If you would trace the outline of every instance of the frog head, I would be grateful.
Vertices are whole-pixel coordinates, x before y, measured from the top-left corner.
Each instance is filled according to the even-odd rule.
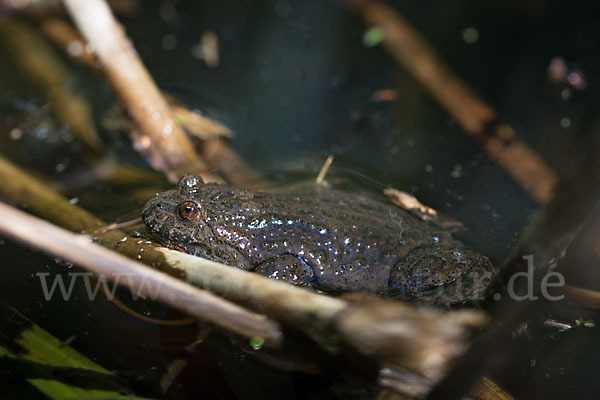
[[[177,248],[190,254],[202,255],[214,240],[214,236],[206,220],[207,216],[206,205],[211,193],[204,193],[209,189],[200,176],[194,175],[186,175],[179,180],[176,189],[158,193],[144,205],[142,212],[142,218],[149,233],[165,245]]]

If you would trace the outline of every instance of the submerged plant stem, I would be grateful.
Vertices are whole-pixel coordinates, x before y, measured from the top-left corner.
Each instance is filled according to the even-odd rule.
[[[0,24],[0,38],[9,46],[13,48],[12,55],[20,73],[29,81],[41,88],[45,93],[54,114],[59,122],[66,125],[78,140],[96,155],[101,153],[104,149],[95,126],[92,113],[92,108],[84,97],[71,88],[71,79],[70,72],[59,58],[54,50],[35,29],[23,21],[14,18],[3,20]]]

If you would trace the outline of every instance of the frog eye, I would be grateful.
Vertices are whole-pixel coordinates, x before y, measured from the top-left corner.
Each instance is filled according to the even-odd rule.
[[[177,184],[178,189],[181,194],[194,194],[198,192],[200,188],[204,183],[203,179],[198,175],[186,175],[181,178]]]
[[[186,201],[181,203],[178,207],[178,213],[181,218],[187,220],[194,220],[200,217],[200,206],[196,202],[190,201]]]

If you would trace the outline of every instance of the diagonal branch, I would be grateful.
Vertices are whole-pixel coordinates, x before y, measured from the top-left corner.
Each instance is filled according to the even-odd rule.
[[[159,91],[155,83],[141,61],[135,49],[103,0],[63,0],[65,5],[78,27],[94,50],[105,72],[128,112],[139,127],[140,133],[133,136],[134,147],[140,151],[154,168],[164,172],[173,180],[185,173],[196,171],[202,172],[205,166],[196,153],[192,144],[183,131],[175,122],[168,104]]]
[[[386,49],[432,96],[461,126],[466,133],[478,141],[488,156],[494,160],[539,203],[545,203],[550,199],[558,178],[547,163],[525,142],[518,137],[510,126],[499,120],[495,111],[470,89],[435,52],[420,34],[397,12],[393,8],[378,0],[339,0],[344,4],[360,14],[367,25],[379,28],[382,32],[383,39],[382,44]]]
[[[92,242],[89,236],[75,234],[0,202],[0,231],[3,235],[19,241],[44,252],[66,260],[117,283],[131,287],[140,295],[155,299],[196,317],[201,318],[246,337],[261,337],[269,344],[278,346],[282,338],[278,324],[259,315],[250,312],[243,308],[198,288],[118,254]]]

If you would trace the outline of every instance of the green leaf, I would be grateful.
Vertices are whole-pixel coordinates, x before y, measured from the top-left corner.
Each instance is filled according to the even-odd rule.
[[[0,303],[0,307],[3,317],[0,321],[0,363],[8,369],[21,375],[31,384],[51,399],[142,399],[139,397],[126,396],[123,393],[128,391],[125,382],[118,377],[73,349],[65,345],[59,340],[4,303]]]

